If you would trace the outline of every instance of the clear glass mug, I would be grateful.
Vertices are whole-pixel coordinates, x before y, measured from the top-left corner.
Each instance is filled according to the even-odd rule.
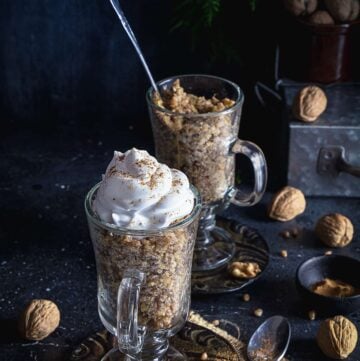
[[[258,146],[251,142],[238,139],[238,134],[244,97],[242,91],[235,83],[218,77],[206,75],[183,75],[168,78],[157,83],[160,93],[163,94],[171,88],[175,80],[179,79],[181,85],[187,93],[210,98],[214,95],[219,99],[228,98],[235,101],[234,105],[221,111],[206,113],[177,113],[159,106],[154,100],[154,90],[150,88],[146,96],[151,120],[157,159],[171,167],[182,170],[199,191],[202,197],[203,205],[195,248],[193,266],[193,271],[206,271],[215,269],[224,265],[230,260],[234,253],[235,247],[227,232],[221,228],[215,225],[215,214],[224,209],[231,203],[241,207],[254,205],[260,200],[265,190],[267,181],[267,170],[266,161],[262,151]],[[255,176],[254,189],[249,193],[244,193],[235,184],[235,156],[240,153],[246,155],[252,163]]]
[[[89,191],[85,201],[85,208],[96,261],[98,284],[98,309],[101,321],[109,332],[116,336],[119,344],[107,354],[102,360],[120,360],[124,359],[133,360],[161,360],[165,357],[170,360],[182,360],[182,354],[169,346],[168,339],[182,328],[187,319],[190,305],[192,257],[201,207],[200,196],[196,189],[192,187],[195,203],[192,213],[178,223],[159,230],[146,231],[126,229],[101,221],[92,208],[92,204],[99,186],[99,184]]]

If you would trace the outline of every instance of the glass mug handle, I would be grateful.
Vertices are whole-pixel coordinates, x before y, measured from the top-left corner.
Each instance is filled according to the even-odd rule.
[[[135,355],[142,351],[144,341],[144,337],[146,332],[146,328],[138,325],[138,309],[141,285],[142,285],[145,279],[145,274],[135,269],[129,269],[124,272],[123,278],[118,289],[117,304],[117,337],[119,350],[123,353],[129,355]]]
[[[243,154],[249,158],[252,164],[254,171],[254,176],[255,182],[254,187],[252,193],[246,194],[240,190],[237,186],[234,186],[230,194],[231,198],[230,202],[238,206],[244,207],[253,205],[259,202],[263,195],[265,191],[267,182],[267,169],[266,160],[264,155],[261,149],[255,144],[251,142],[243,140],[237,139],[233,144],[231,148],[231,154]]]

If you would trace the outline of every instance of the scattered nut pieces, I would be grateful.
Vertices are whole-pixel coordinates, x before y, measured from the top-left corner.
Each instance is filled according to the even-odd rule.
[[[243,295],[242,298],[244,302],[249,302],[250,300],[250,295],[247,293]]]
[[[324,10],[318,10],[309,16],[308,21],[313,24],[324,25],[331,25],[335,24],[335,22],[333,18],[331,16],[328,11]]]
[[[229,266],[228,270],[231,275],[236,278],[253,278],[257,276],[261,271],[260,266],[255,262],[234,262],[229,265]]]
[[[327,106],[327,98],[323,90],[316,86],[306,86],[299,91],[295,97],[292,108],[294,117],[301,121],[308,122],[312,122],[316,120],[325,110]]]
[[[332,255],[333,252],[330,250],[327,251],[323,254],[329,256]]]
[[[285,230],[287,231],[282,231],[280,234],[283,238],[288,239],[292,238],[291,237],[291,235],[290,231],[289,231]]]
[[[299,236],[300,232],[298,228],[293,228],[291,231],[291,235],[293,238],[297,238]]]
[[[340,22],[347,22],[355,20],[359,17],[360,5],[359,0],[325,0],[325,4],[327,9],[334,19]]]
[[[214,326],[219,326],[220,325],[220,321],[218,320],[213,320],[212,323]]]
[[[25,309],[20,317],[19,322],[19,329],[21,336],[25,338],[25,339],[37,341],[42,340],[52,333],[58,326],[60,322],[60,313],[58,308],[55,303],[51,301],[43,299],[35,299],[30,302]]]
[[[358,333],[355,325],[348,319],[340,315],[326,320],[322,322],[317,334],[317,341],[318,345],[324,354],[329,357],[335,359],[346,359],[353,351],[355,349],[358,338]]]
[[[276,220],[285,222],[293,219],[300,214],[303,213],[306,207],[306,201],[304,195],[301,190],[290,186],[286,186],[279,191],[274,195],[269,207],[268,213],[269,217]]]
[[[310,310],[308,313],[308,316],[311,321],[315,320],[316,318],[316,312],[314,310]]]
[[[203,352],[201,355],[200,360],[204,361],[207,360],[208,360],[208,356],[206,352]]]
[[[319,219],[315,227],[315,232],[322,242],[328,246],[333,247],[343,247],[347,245],[352,241],[353,237],[354,229],[352,224],[350,220],[346,217],[342,215],[337,213],[332,213],[324,216]]]
[[[297,16],[310,14],[316,10],[318,1],[316,0],[284,0],[284,5],[287,10],[294,15]]]
[[[283,258],[287,258],[288,257],[288,253],[287,250],[281,250],[280,254]]]
[[[254,310],[254,315],[257,317],[261,317],[263,314],[263,309],[259,308],[258,308]]]

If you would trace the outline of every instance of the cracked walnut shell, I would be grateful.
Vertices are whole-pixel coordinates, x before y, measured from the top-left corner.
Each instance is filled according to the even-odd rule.
[[[55,303],[51,301],[43,299],[35,299],[30,302],[25,309],[22,314],[19,321],[19,329],[22,337],[26,338],[25,339],[37,341],[45,338],[49,335],[58,327],[60,320],[60,313],[58,308]]]
[[[306,15],[313,13],[316,9],[318,4],[318,0],[284,0],[284,5],[287,10],[295,16]]]
[[[306,86],[300,90],[294,98],[293,105],[292,109],[294,117],[302,121],[307,122],[312,122],[316,120],[325,110],[327,106],[327,98],[323,90],[316,86]]]
[[[354,230],[352,223],[348,218],[342,215],[337,213],[332,213],[324,216],[319,219],[315,227],[315,232],[322,242],[328,246],[333,247],[343,247],[347,245],[352,241]]]
[[[318,345],[324,354],[329,357],[335,359],[346,359],[353,351],[355,349],[358,338],[357,330],[354,324],[346,318],[342,316],[336,316],[322,322],[317,334],[317,341]]]
[[[360,10],[360,4],[359,0],[325,0],[325,5],[329,12],[335,20],[342,22],[347,22],[356,20],[358,18]]]
[[[276,220],[285,222],[293,219],[300,214],[303,213],[306,207],[306,201],[304,195],[301,190],[290,186],[286,186],[276,193],[273,198],[269,206],[268,213],[269,217]]]

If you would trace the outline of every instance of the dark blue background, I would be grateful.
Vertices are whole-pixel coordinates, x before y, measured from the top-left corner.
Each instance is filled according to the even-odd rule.
[[[153,150],[152,135],[145,102],[145,94],[150,84],[138,59],[108,0],[86,0],[1,0],[0,7],[0,139],[27,130],[30,135],[28,143],[44,141],[51,133],[66,138],[66,145],[71,139],[74,143],[91,129],[95,129],[107,149],[125,150],[118,139],[130,129],[133,135],[133,145]],[[158,0],[132,0],[121,2],[128,19],[132,25],[155,77],[158,80],[171,75],[187,73],[208,73],[225,77],[237,82],[245,92],[245,102],[239,137],[254,141],[262,147],[268,160],[270,168],[278,168],[279,154],[275,154],[274,146],[284,135],[281,119],[281,106],[270,97],[265,98],[270,107],[263,109],[256,100],[253,89],[256,81],[260,80],[272,86],[274,82],[273,62],[275,45],[285,36],[291,34],[288,23],[284,22],[284,13],[281,0],[271,1],[259,0],[255,13],[251,11],[247,0],[229,0],[221,2],[225,20],[220,25],[216,22],[213,30],[205,33],[195,52],[191,48],[191,36],[185,31],[170,32],[176,1]],[[216,62],[210,62],[209,48],[217,31],[224,31],[237,46],[239,61],[228,63],[220,56]],[[270,186],[283,178],[277,172],[270,173]],[[287,62],[287,68],[297,69],[297,63]]]

